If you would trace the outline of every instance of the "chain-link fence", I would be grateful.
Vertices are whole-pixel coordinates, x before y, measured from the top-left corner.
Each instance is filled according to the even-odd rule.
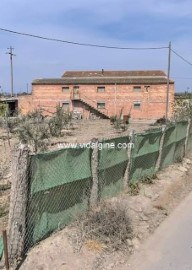
[[[27,156],[27,165],[25,175],[17,171],[18,177],[15,178],[20,181],[20,185],[25,182],[21,195],[27,196],[27,200],[20,199],[20,206],[15,207],[16,203],[12,202],[13,207],[12,218],[10,224],[10,230],[14,230],[14,235],[18,233],[23,240],[18,243],[18,237],[10,236],[9,241],[10,250],[12,251],[12,257],[22,256],[28,249],[53,232],[72,222],[89,209],[94,206],[102,199],[108,197],[112,197],[127,188],[129,183],[134,183],[139,181],[146,177],[152,177],[160,168],[164,168],[173,163],[182,159],[186,151],[192,150],[192,127],[190,122],[179,122],[172,126],[165,128],[147,132],[140,134],[130,134],[129,136],[100,141],[96,140],[87,147],[78,146],[75,148],[68,148],[57,151]],[[23,215],[22,219],[12,219],[18,216],[18,212]],[[21,160],[22,154],[18,155],[18,164]],[[11,200],[16,200],[16,197],[12,196]]]
[[[3,253],[3,239],[1,235],[0,236],[0,260],[1,260]]]
[[[30,157],[30,169],[29,193],[27,209],[27,229],[25,245],[26,250],[43,238],[52,232],[68,224],[88,209],[88,200],[90,196],[91,174],[91,153],[90,149],[84,149],[78,148],[76,149],[65,149],[49,153],[35,155]]]
[[[186,151],[188,152],[192,151],[192,123],[190,123],[188,130],[188,138],[186,146]]]
[[[129,137],[122,137],[120,138],[116,138],[114,139],[101,141],[102,149],[100,149],[99,154],[98,175],[99,179],[98,183],[99,187],[98,186],[99,192],[99,198],[103,198],[115,196],[119,192],[123,190],[125,173],[127,166],[129,158],[128,157],[128,151],[130,143]]]
[[[146,177],[150,177],[154,175],[156,171],[156,166],[159,155],[160,147],[160,140],[162,135],[162,131],[158,130],[160,131],[156,131],[142,134],[135,134],[134,139],[134,147],[132,151],[131,158],[130,181],[131,183],[136,182]]]

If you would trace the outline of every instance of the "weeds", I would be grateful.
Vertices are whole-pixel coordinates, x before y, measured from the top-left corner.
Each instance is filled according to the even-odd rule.
[[[134,196],[138,195],[140,191],[140,187],[138,182],[134,183],[129,183],[128,193],[132,196]]]
[[[8,211],[7,206],[4,206],[0,205],[0,217],[3,217],[7,215],[8,213]]]
[[[94,210],[88,213],[86,217],[81,221],[77,221],[77,227],[81,230],[80,234],[85,239],[80,239],[90,247],[95,248],[99,250],[104,249],[117,250],[121,249],[123,245],[127,243],[127,240],[132,238],[132,229],[131,222],[126,213],[126,209],[122,208],[122,205],[118,204],[113,206],[107,203],[103,203],[98,210]]]
[[[146,176],[141,179],[141,183],[146,184],[148,184],[149,185],[154,183],[154,179],[158,178],[157,177],[155,173],[154,175],[150,176]]]
[[[122,131],[123,131],[127,130],[130,118],[131,118],[131,114],[129,113],[124,121],[123,116],[123,106],[120,111],[119,115],[117,115],[111,116],[110,120],[111,124],[113,124],[115,129]]]
[[[154,183],[154,179],[158,178],[157,177],[156,174],[151,175],[153,176],[145,176],[141,178],[139,182],[137,182],[129,183],[128,193],[132,196],[135,196],[139,194],[140,190],[140,184],[145,184],[150,185]]]

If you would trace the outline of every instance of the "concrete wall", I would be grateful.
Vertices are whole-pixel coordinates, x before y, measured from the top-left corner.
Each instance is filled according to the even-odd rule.
[[[131,110],[131,119],[157,119],[164,116],[166,112],[166,104],[167,84],[162,84],[160,85],[151,85],[148,87],[141,85],[141,91],[137,92],[133,90],[133,85],[105,85],[105,93],[97,93],[97,85],[79,85],[79,93],[80,99],[84,100],[87,103],[96,108],[98,102],[105,102],[105,109],[101,110],[109,116],[121,113],[120,112],[123,108],[123,115],[127,115]],[[19,107],[23,113],[25,113],[36,108],[42,108],[47,112],[54,112],[56,105],[61,105],[65,102],[69,102],[70,111],[78,109],[88,116],[88,107],[84,104],[80,102],[72,102],[73,90],[73,85],[68,85],[69,91],[65,93],[62,89],[63,85],[38,85],[36,84],[32,86],[32,96],[21,97],[19,101]],[[174,100],[174,84],[170,84],[169,105],[169,117],[172,113],[172,104]],[[141,104],[140,108],[134,108],[134,102],[140,102]]]

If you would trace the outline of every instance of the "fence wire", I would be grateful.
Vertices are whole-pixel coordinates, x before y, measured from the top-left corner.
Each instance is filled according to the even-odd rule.
[[[157,172],[157,168],[164,168],[173,163],[181,160],[184,154],[184,147],[186,143],[186,138],[188,122],[180,122],[175,125],[169,127],[164,131],[160,129],[139,134],[135,134],[130,138],[129,136],[107,140],[99,141],[101,147],[97,147],[98,152],[95,152],[93,148],[69,148],[47,153],[38,154],[30,156],[29,161],[27,179],[28,186],[27,214],[25,218],[25,237],[24,254],[31,247],[46,237],[51,233],[62,228],[76,219],[90,208],[92,198],[95,197],[97,202],[102,199],[114,196],[124,189],[128,182],[133,183],[140,181],[144,178],[151,177]],[[187,143],[187,151],[192,151],[192,124],[189,130],[189,137]]]
[[[90,196],[91,172],[90,156],[92,152],[88,149],[65,149],[55,152],[35,155],[30,157],[29,198],[27,208],[27,230],[25,248],[26,250],[40,240],[44,238],[52,232],[67,225],[88,209],[88,200]]]
[[[132,146],[130,142],[129,137],[123,137],[107,140],[101,142],[103,146],[99,153],[99,164],[98,168],[99,182],[99,198],[103,198],[115,196],[119,192],[123,190],[125,173],[127,167],[128,161],[128,151]]]
[[[130,182],[137,182],[142,179],[146,177],[152,177],[156,172],[156,164],[159,156],[160,146],[160,140],[162,135],[162,131],[156,131],[152,132],[147,132],[143,134],[136,134],[134,140],[134,147],[132,152],[131,159],[132,164],[130,172]]]

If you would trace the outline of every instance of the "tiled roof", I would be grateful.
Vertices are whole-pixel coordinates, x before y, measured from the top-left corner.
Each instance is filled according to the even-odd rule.
[[[156,70],[152,70],[150,71],[69,71],[65,72],[61,78],[43,79],[34,80],[31,84],[41,84],[41,85],[45,84],[49,85],[54,84],[64,85],[85,84],[98,84],[102,85],[109,84],[167,84],[167,76],[164,71]],[[170,80],[170,83],[174,83],[174,81]]]
[[[100,71],[66,71],[63,75],[62,77],[120,77],[139,76],[166,76],[166,74],[164,71],[158,70],[144,70],[126,71],[108,71],[102,70]]]

